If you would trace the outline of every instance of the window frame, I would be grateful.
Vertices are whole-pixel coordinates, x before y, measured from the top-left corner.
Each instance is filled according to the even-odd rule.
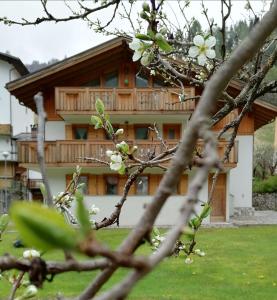
[[[139,175],[136,179],[135,184],[135,195],[138,196],[149,196],[150,194],[150,178],[149,174],[143,174]],[[146,177],[147,179],[147,193],[145,194],[138,194],[137,184],[137,180],[141,177]]]
[[[89,125],[85,124],[72,124],[72,136],[73,140],[81,140],[85,141],[89,139]],[[79,128],[86,128],[87,130],[87,138],[85,139],[76,139],[76,129]]]

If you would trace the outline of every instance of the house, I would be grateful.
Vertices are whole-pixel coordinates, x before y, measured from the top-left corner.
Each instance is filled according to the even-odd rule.
[[[128,41],[123,38],[116,38],[107,42],[28,75],[22,77],[9,83],[7,89],[29,108],[35,111],[33,96],[39,91],[43,92],[45,109],[47,113],[47,120],[45,128],[45,156],[50,185],[54,195],[65,189],[77,164],[82,167],[81,181],[85,183],[86,203],[90,205],[94,204],[100,208],[100,213],[97,217],[98,221],[105,217],[109,216],[123,191],[125,176],[121,176],[99,163],[86,161],[83,157],[92,157],[108,161],[105,150],[112,150],[113,146],[107,135],[101,130],[96,130],[89,124],[91,115],[95,114],[95,102],[97,98],[102,99],[114,125],[124,129],[124,140],[138,147],[137,155],[142,158],[155,148],[157,154],[161,149],[160,140],[147,128],[155,121],[168,146],[177,144],[198,102],[193,99],[180,104],[176,88],[167,87],[159,77],[152,76],[137,63],[132,62],[132,52],[128,46]],[[276,114],[276,108],[258,100],[239,128],[237,140],[230,154],[229,161],[224,164],[224,171],[219,177],[214,196],[210,221],[215,222],[226,222],[234,211],[241,213],[252,213],[252,172],[253,134],[255,130],[272,120]],[[135,183],[123,208],[120,220],[121,226],[131,226],[136,224],[146,205],[151,199],[164,172],[158,168],[149,168]],[[157,225],[169,225],[174,224],[177,212],[190,181],[195,172],[194,167],[190,172],[184,172],[175,194],[167,202],[157,221]],[[30,170],[38,170],[35,141],[21,140],[18,144],[18,157],[21,166]],[[226,123],[238,114],[240,110],[235,110],[212,128],[217,133]],[[200,200],[206,201],[211,184],[212,173],[200,193]],[[201,89],[188,85],[185,89],[188,98],[201,94]],[[221,139],[218,145],[219,156],[222,157],[227,144],[227,140]],[[231,83],[229,92],[234,95],[242,88],[239,83]],[[197,148],[201,149],[201,141]]]
[[[0,208],[0,212],[6,211],[11,197],[20,198],[28,198],[28,190],[26,184],[27,177],[26,170],[23,168],[18,166],[17,159],[17,153],[15,137],[23,133],[26,134],[30,133],[30,125],[34,123],[34,114],[31,109],[25,106],[21,103],[5,89],[5,85],[10,81],[14,80],[29,73],[27,69],[20,59],[9,54],[5,53],[0,53],[0,136],[0,199],[1,203]]]

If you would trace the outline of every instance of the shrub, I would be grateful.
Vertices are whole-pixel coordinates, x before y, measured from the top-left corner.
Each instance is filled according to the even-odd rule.
[[[273,176],[271,176],[264,180],[254,179],[253,186],[253,192],[260,193],[272,193],[277,192],[277,175]]]

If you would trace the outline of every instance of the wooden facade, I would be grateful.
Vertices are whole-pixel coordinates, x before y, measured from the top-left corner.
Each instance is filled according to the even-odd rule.
[[[189,100],[183,103],[180,103],[178,97],[178,90],[167,88],[162,89],[144,88],[106,88],[64,87],[64,88],[55,88],[55,105],[56,113],[60,115],[69,114],[90,114],[95,113],[95,103],[97,98],[101,99],[104,102],[107,112],[112,112],[116,114],[144,114],[177,113],[192,112],[195,108],[195,101]],[[189,87],[185,89],[186,96],[190,98],[194,96],[194,88]]]

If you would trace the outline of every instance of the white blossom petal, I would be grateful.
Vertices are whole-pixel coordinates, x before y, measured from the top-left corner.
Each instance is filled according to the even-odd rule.
[[[122,165],[122,163],[110,163],[110,169],[116,171],[120,170]]]
[[[134,38],[132,42],[130,43],[129,44],[130,49],[134,50],[138,50],[141,46],[141,41],[138,39]]]
[[[147,52],[147,54],[144,54],[141,59],[141,64],[145,66],[148,66],[149,65],[151,61],[150,60],[150,56]]]
[[[204,66],[207,60],[207,58],[205,54],[200,54],[197,59],[198,59],[198,64],[202,66]]]
[[[111,154],[111,159],[112,163],[120,163],[121,165],[122,161],[122,157],[118,154],[113,154],[112,156]]]
[[[208,37],[205,41],[205,45],[210,48],[214,47],[216,44],[216,38],[213,36]]]
[[[141,57],[141,52],[139,51],[135,51],[132,58],[133,61],[138,61]]]
[[[205,54],[208,58],[213,59],[217,56],[216,55],[215,50],[211,49],[207,49],[205,52]]]
[[[205,42],[204,38],[200,35],[196,35],[193,40],[193,42],[195,45],[200,47],[204,45],[205,43]]]
[[[198,47],[194,46],[193,46],[189,48],[189,56],[193,58],[194,58],[199,55],[199,51],[200,52]]]
[[[113,151],[111,150],[107,150],[106,153],[107,156],[110,157],[113,155]]]

